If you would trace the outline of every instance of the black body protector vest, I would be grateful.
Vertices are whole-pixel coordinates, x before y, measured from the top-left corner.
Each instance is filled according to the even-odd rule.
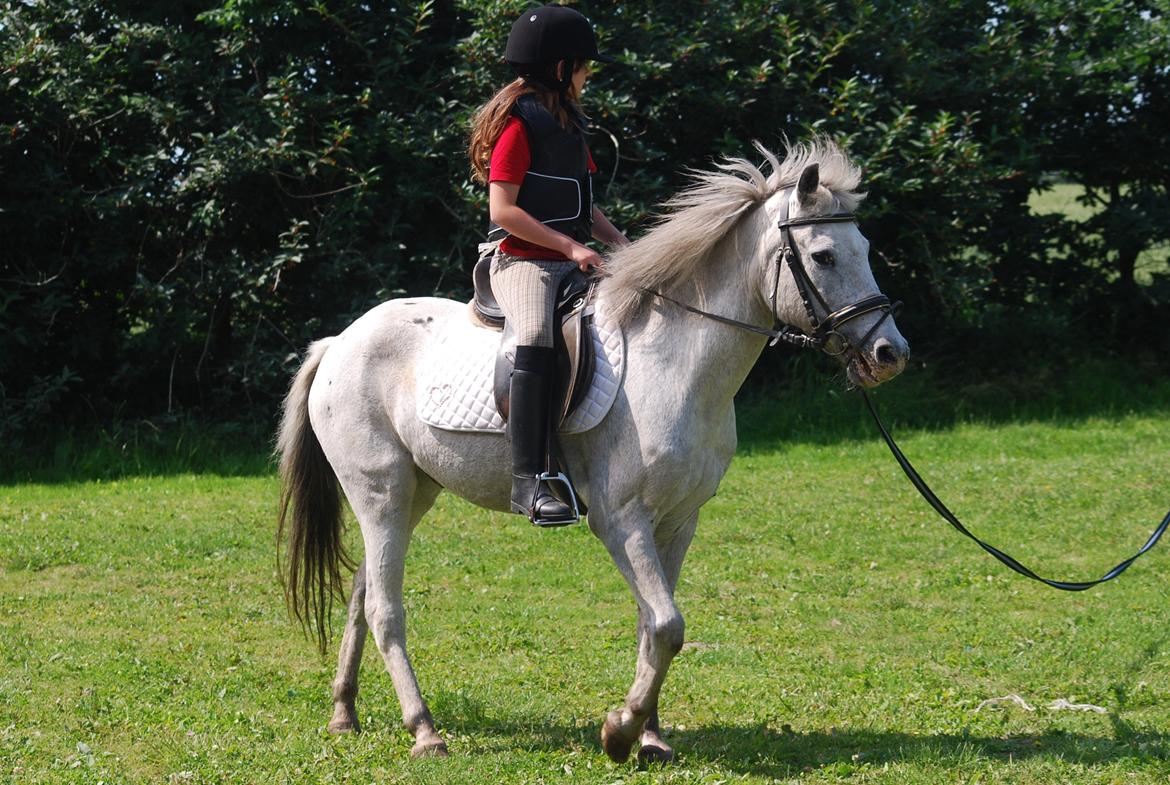
[[[582,243],[591,240],[593,200],[591,178],[588,166],[588,154],[581,121],[576,119],[572,130],[566,130],[533,94],[525,94],[517,100],[512,111],[524,124],[531,152],[531,165],[522,182],[516,204],[544,224]],[[494,223],[489,223],[488,240],[497,242],[508,236],[508,232]]]

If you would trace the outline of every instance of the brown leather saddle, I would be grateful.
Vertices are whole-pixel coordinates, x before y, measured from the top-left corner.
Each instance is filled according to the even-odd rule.
[[[575,268],[561,283],[555,301],[554,316],[561,329],[554,332],[554,345],[557,350],[557,374],[553,398],[554,422],[560,425],[585,397],[593,377],[595,358],[591,335],[592,309],[588,307],[592,299],[593,285],[585,273]],[[516,336],[507,322],[491,288],[490,265],[492,254],[485,251],[473,269],[474,296],[470,308],[473,318],[483,326],[503,332],[495,364],[493,390],[497,409],[504,420],[508,420],[510,377],[514,365]]]

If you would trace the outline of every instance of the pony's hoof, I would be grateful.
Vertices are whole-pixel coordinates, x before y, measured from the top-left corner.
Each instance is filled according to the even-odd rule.
[[[355,720],[337,720],[335,719],[328,724],[327,729],[329,733],[334,735],[355,734],[359,734],[361,730],[360,724]]]
[[[421,758],[441,758],[448,757],[449,754],[447,746],[441,738],[436,738],[432,739],[420,740],[413,745],[411,752],[411,757],[416,759]]]
[[[673,749],[664,743],[654,743],[644,744],[640,747],[637,757],[639,763],[644,765],[656,763],[665,765],[673,761],[674,757],[674,753]]]
[[[628,739],[623,736],[621,729],[621,713],[618,709],[609,713],[601,729],[601,741],[603,749],[611,760],[618,763],[623,763],[628,760],[632,749],[633,739]]]
[[[327,727],[328,732],[335,735],[362,732],[353,704],[338,703],[335,707],[334,714]]]

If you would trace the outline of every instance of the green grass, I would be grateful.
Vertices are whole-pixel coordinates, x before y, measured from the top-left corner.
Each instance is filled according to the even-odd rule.
[[[1046,186],[1041,190],[1034,191],[1030,194],[1029,202],[1032,212],[1039,214],[1059,213],[1074,221],[1085,221],[1100,211],[1078,200],[1084,193],[1084,187],[1074,183],[1054,183]]]
[[[634,670],[634,603],[602,548],[583,527],[538,532],[514,516],[485,513],[445,494],[416,534],[406,576],[411,652],[426,696],[453,753],[448,760],[412,761],[392,688],[371,642],[367,648],[359,706],[366,733],[337,739],[326,734],[333,656],[322,660],[285,615],[274,569],[273,522],[278,487],[260,455],[248,466],[229,448],[197,474],[176,473],[168,462],[155,475],[0,485],[0,782],[27,783],[541,783],[826,783],[1164,783],[1170,775],[1170,613],[1165,597],[1170,548],[1158,547],[1114,584],[1082,594],[1061,594],[1013,575],[948,528],[919,500],[863,421],[859,402],[825,388],[799,408],[792,393],[742,406],[743,449],[702,519],[678,592],[688,639],[665,684],[662,715],[681,760],[666,770],[611,764],[598,747],[599,721],[624,695]],[[1045,575],[1092,578],[1135,549],[1170,506],[1170,387],[1156,382],[1137,388],[1105,381],[1063,410],[1041,397],[1020,404],[983,390],[946,404],[908,378],[882,391],[878,404],[898,422],[900,442],[941,496],[971,527]],[[1061,698],[1105,707],[1105,714],[1048,709]],[[976,710],[982,700],[1015,693],[1036,709],[1002,705]]]

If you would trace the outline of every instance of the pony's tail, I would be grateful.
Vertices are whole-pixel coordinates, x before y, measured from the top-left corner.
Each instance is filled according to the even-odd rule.
[[[346,552],[342,539],[342,507],[337,479],[309,422],[308,397],[321,360],[332,338],[313,343],[285,398],[277,446],[282,484],[277,534],[277,560],[288,609],[308,633],[316,637],[319,649],[324,655],[330,636],[330,615],[334,597],[345,602],[340,567],[355,568]],[[287,558],[281,558],[281,547],[287,535]]]

